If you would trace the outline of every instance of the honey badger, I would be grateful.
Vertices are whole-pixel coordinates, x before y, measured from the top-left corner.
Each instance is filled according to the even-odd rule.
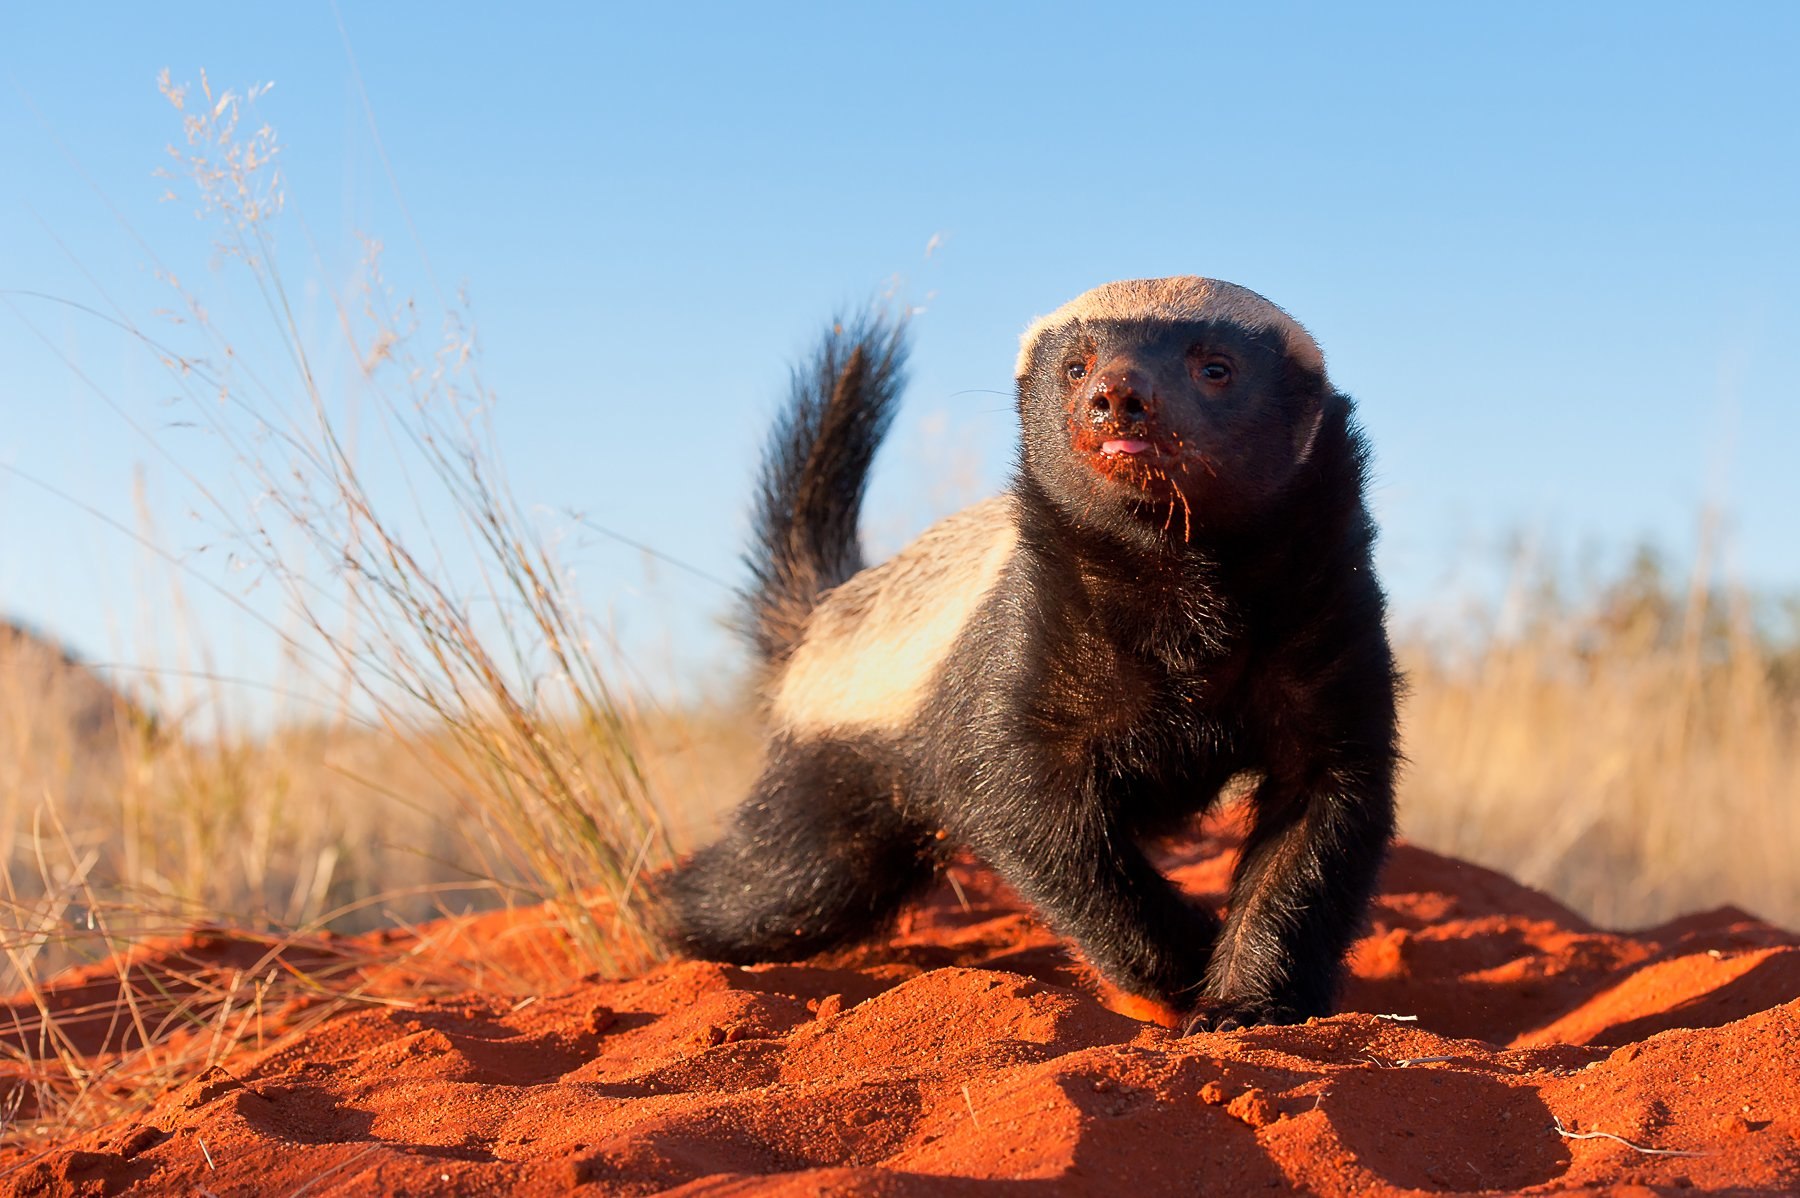
[[[1375,531],[1363,497],[1368,448],[1311,335],[1282,310],[1246,288],[1200,277],[1113,282],[1085,293],[1027,328],[1016,366],[1022,449],[1008,490],[937,523],[888,562],[865,569],[856,529],[871,460],[897,405],[906,351],[901,327],[875,318],[833,329],[794,381],[792,401],[769,441],[757,503],[746,625],[763,664],[770,729],[766,768],[720,838],[665,880],[677,943],[690,954],[741,963],[796,959],[874,933],[963,845],[989,864],[1114,986],[1176,1012],[1188,1032],[1297,1021],[1329,1012],[1344,953],[1363,916],[1392,832],[1397,677],[1370,555]],[[1224,919],[1179,892],[1149,862],[1141,845],[1206,811],[1231,777],[1258,776]]]

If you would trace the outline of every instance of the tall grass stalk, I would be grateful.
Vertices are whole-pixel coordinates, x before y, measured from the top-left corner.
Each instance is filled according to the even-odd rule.
[[[181,114],[185,145],[171,148],[172,178],[185,179],[220,233],[219,248],[250,282],[285,370],[279,381],[254,371],[204,304],[172,278],[188,324],[207,348],[166,362],[184,382],[194,415],[230,453],[253,484],[248,509],[214,499],[213,512],[246,560],[279,585],[310,650],[327,656],[360,697],[360,708],[426,757],[474,830],[492,874],[532,900],[553,901],[599,970],[639,969],[659,952],[641,894],[645,875],[670,859],[664,821],[638,758],[637,712],[613,684],[602,659],[613,651],[585,617],[575,588],[538,527],[519,507],[495,452],[492,395],[480,376],[478,349],[462,303],[443,314],[441,336],[424,355],[418,304],[396,300],[381,274],[379,245],[369,244],[358,302],[332,297],[343,349],[355,364],[341,396],[333,393],[323,361],[304,333],[277,261],[274,231],[284,205],[279,143],[268,125],[249,127],[250,95],[177,87],[164,74],[162,93]],[[370,481],[353,446],[354,435],[370,417],[404,485],[394,491]],[[467,594],[451,582],[458,566],[478,579]]]
[[[379,245],[369,242],[358,286],[330,295],[335,344],[310,338],[277,262],[275,231],[285,205],[277,135],[249,118],[256,95],[177,87],[164,74],[161,90],[182,121],[166,175],[190,192],[217,235],[216,250],[259,303],[261,320],[221,319],[147,244],[139,243],[176,298],[172,331],[147,329],[102,293],[111,313],[73,305],[128,332],[156,356],[190,418],[237,466],[231,478],[207,478],[142,420],[116,408],[185,483],[242,580],[278,590],[284,612],[272,620],[238,594],[225,596],[280,641],[306,700],[324,704],[325,717],[256,732],[219,685],[199,704],[214,717],[205,727],[166,690],[171,677],[216,678],[203,636],[193,668],[152,675],[155,719],[46,643],[0,627],[0,846],[6,868],[0,902],[0,976],[12,994],[0,1031],[0,1142],[41,1137],[111,1117],[261,1037],[265,1006],[301,997],[281,1018],[290,1033],[350,1003],[386,1001],[367,988],[368,969],[386,964],[376,943],[322,948],[312,929],[383,913],[411,917],[485,893],[512,903],[547,901],[571,940],[581,969],[632,973],[660,956],[643,882],[672,856],[665,821],[642,757],[643,713],[614,685],[614,648],[589,618],[549,536],[515,499],[494,447],[493,405],[464,301],[446,307],[438,334],[426,334],[419,305],[395,298],[381,274]],[[226,972],[185,956],[196,925],[229,917],[267,952]],[[541,987],[552,977],[502,977],[477,965],[457,979]],[[90,1043],[93,1020],[127,1035]],[[67,965],[87,960],[87,972],[51,978]]]

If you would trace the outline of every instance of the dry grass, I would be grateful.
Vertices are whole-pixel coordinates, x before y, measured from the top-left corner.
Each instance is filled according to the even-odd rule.
[[[0,906],[0,1039],[0,1145],[41,1143],[126,1114],[160,1092],[198,1076],[238,1047],[262,1045],[266,1025],[295,1036],[349,1006],[400,1004],[442,985],[534,992],[595,968],[642,968],[596,954],[542,879],[504,874],[508,813],[483,810],[488,792],[455,793],[443,764],[463,750],[454,731],[406,733],[354,722],[284,727],[265,733],[221,729],[213,719],[155,718],[45,642],[0,625],[0,848],[5,868]],[[731,708],[701,709],[634,724],[634,748],[648,788],[671,799],[682,836],[745,787],[759,751],[752,728]],[[430,918],[447,922],[424,938],[452,941],[460,914],[544,902],[556,959],[522,972],[483,956],[481,945],[423,948],[411,930]],[[590,932],[609,892],[597,884],[579,900]],[[400,943],[331,934],[393,928],[409,930]],[[561,744],[577,744],[585,730],[573,724],[543,731]],[[602,767],[584,759],[569,766],[599,777]],[[404,986],[372,984],[404,968]],[[608,750],[599,743],[580,750],[591,758]],[[482,732],[503,743],[505,727]]]
[[[589,622],[548,532],[516,502],[494,448],[491,395],[481,377],[478,348],[464,306],[445,302],[434,342],[421,351],[423,305],[396,297],[381,273],[379,245],[370,244],[358,286],[331,297],[337,318],[337,351],[356,364],[331,387],[325,353],[304,331],[279,267],[274,228],[284,203],[276,134],[248,121],[249,100],[201,85],[199,97],[165,79],[161,90],[181,115],[185,145],[171,148],[174,177],[185,182],[220,232],[217,248],[262,296],[267,321],[248,334],[220,325],[205,302],[173,280],[191,348],[158,346],[197,423],[235,460],[250,503],[227,499],[195,479],[223,543],[283,597],[293,659],[318,681],[347,683],[363,721],[381,727],[431,771],[459,807],[482,876],[535,900],[554,903],[596,967],[617,973],[641,968],[661,952],[641,892],[646,872],[670,859],[662,814],[637,758],[637,709],[612,683],[607,636]],[[277,384],[258,376],[237,348],[249,336],[292,368]],[[370,482],[355,446],[359,436],[382,445],[383,483]]]
[[[1800,926],[1800,874],[1792,865],[1800,837],[1800,632],[1792,603],[1782,609],[1709,584],[1703,567],[1684,588],[1672,581],[1646,551],[1620,577],[1569,597],[1546,569],[1524,566],[1506,606],[1476,619],[1448,642],[1415,638],[1403,653],[1413,686],[1404,719],[1409,766],[1402,785],[1403,831],[1422,844],[1500,868],[1555,895],[1604,926],[1636,926],[1731,902],[1789,927]]]
[[[1541,571],[1522,570],[1507,605],[1476,614],[1456,633],[1400,638],[1411,685],[1405,712],[1404,833],[1418,842],[1492,865],[1555,894],[1603,924],[1637,925],[1729,901],[1777,921],[1800,926],[1800,878],[1790,866],[1800,820],[1800,641],[1748,598],[1665,578],[1646,555],[1621,576],[1572,595]],[[505,834],[503,820],[480,811],[481,791],[459,794],[441,763],[457,751],[458,735],[425,726],[408,731],[353,721],[283,726],[264,734],[148,718],[94,675],[38,641],[0,632],[0,840],[14,930],[43,926],[58,895],[79,884],[127,930],[129,907],[159,930],[212,920],[267,932],[329,926],[343,932],[546,896],[546,887],[510,878],[490,845]],[[667,832],[677,846],[701,840],[757,769],[760,730],[747,710],[727,701],[632,719],[634,767],[667,811]],[[86,955],[49,942],[33,975]],[[585,732],[579,725],[546,726],[543,734],[574,745]],[[569,750],[585,764],[604,744]]]
[[[287,728],[257,737],[242,731],[194,736],[179,719],[151,722],[121,696],[106,721],[72,722],[88,679],[73,668],[42,670],[51,655],[32,643],[33,653],[0,653],[0,853],[5,854],[7,899],[16,906],[41,900],[78,880],[109,907],[135,906],[155,927],[226,918],[244,928],[360,927],[391,914],[414,919],[442,905],[461,905],[458,881],[477,893],[493,890],[454,831],[455,802],[417,749],[397,744],[390,733],[347,725]],[[386,908],[362,910],[356,904],[376,897],[371,880],[382,879]],[[68,964],[68,954],[51,948],[52,965]]]
[[[610,638],[589,619],[555,552],[558,532],[522,510],[493,449],[492,402],[464,305],[439,298],[435,329],[425,330],[431,308],[392,294],[371,243],[359,283],[328,296],[335,322],[322,345],[284,283],[274,232],[285,201],[276,133],[250,118],[255,96],[174,86],[165,75],[162,92],[181,117],[182,143],[170,148],[172,188],[185,188],[217,234],[213,255],[261,305],[211,304],[144,246],[174,299],[152,331],[102,293],[107,319],[155,355],[192,426],[235,464],[228,478],[201,477],[141,421],[119,413],[185,481],[215,547],[241,577],[238,590],[200,579],[280,641],[300,690],[327,703],[325,721],[258,735],[246,721],[198,720],[160,706],[153,721],[46,646],[19,636],[0,670],[0,736],[15,753],[0,776],[6,890],[0,914],[0,975],[18,994],[0,1036],[0,1139],[17,1131],[9,1115],[29,1108],[35,1128],[81,1125],[115,1112],[103,1096],[142,1093],[205,1067],[248,1035],[243,1004],[293,984],[332,1005],[369,1000],[359,972],[294,966],[317,929],[474,903],[547,904],[583,969],[635,973],[662,954],[643,883],[672,857],[668,828],[642,754],[648,717],[614,682]],[[131,946],[218,919],[265,932],[268,955],[223,977],[197,968],[127,979]],[[47,977],[82,959],[118,962],[120,1004],[106,1018],[133,1028],[133,1048],[84,1046]],[[281,600],[274,618],[243,598],[256,587]],[[360,443],[384,459],[377,483],[364,473]]]

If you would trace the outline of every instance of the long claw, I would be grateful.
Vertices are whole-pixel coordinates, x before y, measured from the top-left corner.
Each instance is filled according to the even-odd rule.
[[[1211,1000],[1204,1002],[1192,1012],[1184,1026],[1183,1035],[1192,1035],[1204,1032],[1232,1032],[1258,1026],[1293,1023],[1299,1021],[1292,1013],[1281,1008],[1253,1002],[1230,1002]]]

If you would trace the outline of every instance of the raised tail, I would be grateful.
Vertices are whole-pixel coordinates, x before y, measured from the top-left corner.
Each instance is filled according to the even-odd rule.
[[[752,543],[746,557],[753,581],[745,596],[744,627],[764,663],[782,661],[798,640],[803,623],[823,592],[847,580],[865,566],[857,528],[871,463],[898,407],[907,349],[903,322],[869,314],[853,322],[836,321],[810,359],[793,370],[789,402],[773,427],[766,445],[755,502]]]

